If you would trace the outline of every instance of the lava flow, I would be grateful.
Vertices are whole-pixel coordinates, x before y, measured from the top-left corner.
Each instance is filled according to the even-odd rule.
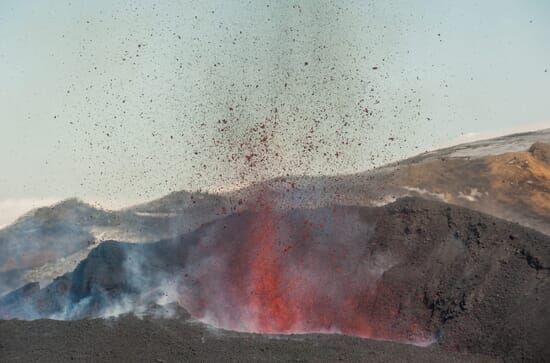
[[[403,311],[407,303],[400,293],[402,286],[384,280],[383,275],[396,261],[385,251],[372,252],[370,239],[373,227],[363,221],[358,213],[350,213],[338,208],[280,212],[264,201],[260,208],[229,217],[223,225],[202,236],[199,244],[190,257],[187,270],[187,283],[182,304],[196,317],[221,328],[258,333],[338,333],[368,338],[423,344],[429,341],[427,329],[420,326],[416,319]]]

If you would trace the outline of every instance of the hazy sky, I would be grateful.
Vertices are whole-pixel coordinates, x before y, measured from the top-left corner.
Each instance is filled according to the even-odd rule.
[[[124,1],[0,0],[0,214],[17,213],[35,203],[76,196],[112,207],[158,197],[176,189],[217,190],[276,175],[344,173],[358,171],[450,142],[465,133],[496,132],[550,121],[550,2],[529,0],[307,1]]]

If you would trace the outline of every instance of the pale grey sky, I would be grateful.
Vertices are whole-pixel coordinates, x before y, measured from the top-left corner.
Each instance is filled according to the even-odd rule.
[[[176,189],[217,190],[280,174],[328,174],[358,171],[450,142],[465,133],[492,133],[550,121],[549,99],[550,89],[550,2],[533,0],[315,1],[122,1],[0,0],[0,207],[0,214],[8,216],[37,203],[76,196],[108,206],[118,206],[158,197]]]

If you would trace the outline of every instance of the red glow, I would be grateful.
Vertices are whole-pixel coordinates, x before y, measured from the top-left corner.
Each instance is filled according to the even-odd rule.
[[[370,258],[361,254],[366,250],[365,237],[346,234],[345,229],[352,229],[354,221],[347,221],[348,217],[332,210],[325,216],[313,215],[314,221],[301,214],[290,217],[280,214],[264,201],[254,211],[232,219],[214,234],[216,239],[205,244],[193,258],[197,260],[215,256],[215,262],[201,264],[201,268],[193,272],[195,280],[192,298],[188,293],[183,302],[193,315],[226,329],[261,333],[282,333],[335,332],[362,337],[406,342],[423,343],[429,335],[414,318],[401,314],[402,304],[407,304],[400,295],[401,286],[391,286],[369,269]]]
[[[249,263],[250,267],[250,307],[256,314],[256,326],[260,332],[285,332],[290,330],[295,319],[291,305],[285,293],[281,274],[282,268],[280,260],[282,256],[277,253],[277,233],[272,211],[267,209],[262,222],[252,226],[250,233],[244,246],[251,254]]]

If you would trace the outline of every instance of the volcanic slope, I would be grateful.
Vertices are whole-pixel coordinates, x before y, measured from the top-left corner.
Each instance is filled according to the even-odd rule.
[[[424,153],[414,157],[361,173],[337,176],[280,178],[237,192],[240,198],[268,191],[274,194],[280,205],[309,207],[327,206],[335,204],[370,206],[383,205],[405,196],[415,196],[462,206],[527,226],[550,235],[550,129],[535,132],[513,135],[456,146]]]
[[[57,276],[74,269],[97,243],[110,239],[132,242],[148,242],[180,235],[218,218],[245,210],[255,203],[258,196],[269,194],[278,209],[329,207],[333,205],[348,205],[371,206],[383,205],[403,196],[415,196],[459,205],[527,226],[550,235],[550,129],[536,132],[512,135],[438,150],[362,173],[340,176],[307,177],[303,176],[280,178],[256,184],[240,190],[219,195],[203,193],[175,192],[154,201],[118,211],[104,211],[71,198],[55,206],[40,208],[22,217],[12,225],[0,230],[0,295],[33,281],[48,282]]]
[[[0,299],[0,317],[30,319],[52,317],[70,319],[107,316],[117,312],[139,311],[141,306],[156,303],[171,296],[195,318],[229,330],[274,334],[337,332],[361,337],[424,345],[433,343],[431,348],[477,354],[514,361],[544,361],[550,357],[550,314],[547,302],[550,298],[550,237],[530,229],[464,208],[416,198],[405,198],[383,207],[340,207],[278,211],[267,208],[233,215],[210,223],[182,237],[144,245],[105,242],[95,249],[74,271],[59,278],[43,289],[31,284]],[[13,329],[36,329],[53,323],[37,321],[7,325]],[[37,336],[37,345],[46,338]]]
[[[220,217],[219,211],[226,203],[222,197],[198,193],[176,192],[151,203],[117,211],[104,210],[75,199],[69,199],[54,205],[37,209],[26,214],[9,226],[0,230],[0,296],[29,282],[36,281],[48,281],[61,274],[73,270],[78,263],[85,258],[91,249],[102,241],[114,239],[137,243],[144,243],[175,236],[193,230],[202,224]]]

